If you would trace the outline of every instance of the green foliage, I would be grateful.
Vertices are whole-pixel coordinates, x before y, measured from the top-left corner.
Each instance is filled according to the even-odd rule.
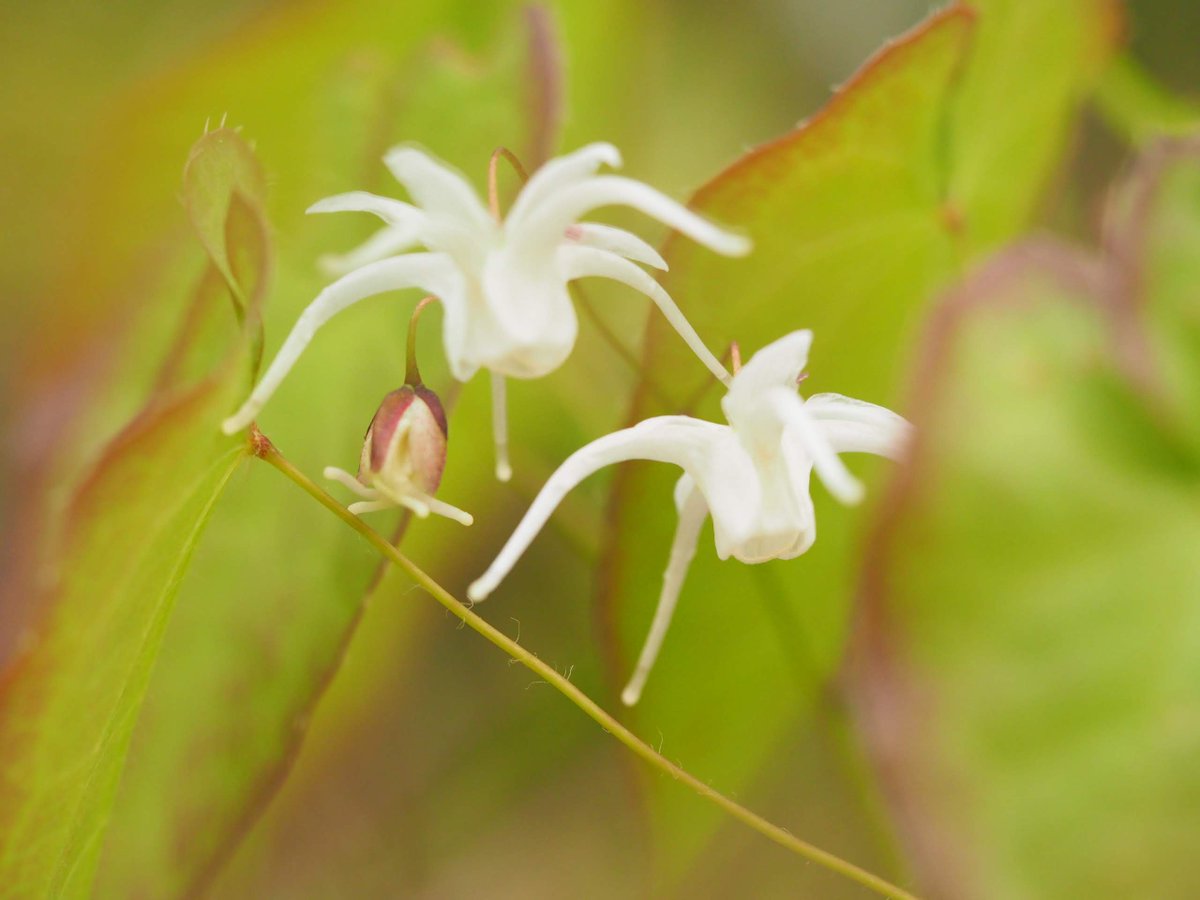
[[[128,744],[183,574],[218,496],[246,453],[244,440],[221,437],[217,427],[222,414],[242,389],[237,332],[231,333],[212,373],[192,387],[162,388],[113,440],[70,500],[49,566],[53,581],[42,603],[43,616],[0,686],[0,836],[0,881],[12,896],[88,896]],[[254,284],[261,283],[268,264],[265,245],[244,240],[249,219],[263,235],[261,185],[214,177],[186,186],[190,207],[225,210],[196,218],[214,269],[228,256],[227,234],[237,242],[240,267]],[[249,152],[232,132],[219,132],[199,142],[188,170],[207,167],[213,155],[240,154],[250,164]]]
[[[98,321],[122,336],[117,361],[91,384],[76,443],[54,450],[59,473],[89,472],[65,513],[37,635],[0,682],[0,894],[82,896],[105,896],[193,896],[212,886],[227,895],[371,896],[403,886],[455,896],[491,889],[487,853],[509,865],[508,829],[520,828],[524,847],[554,842],[523,893],[632,892],[644,883],[643,845],[677,890],[764,896],[794,888],[734,837],[714,843],[717,816],[678,786],[659,778],[630,793],[602,735],[559,698],[440,622],[400,577],[375,578],[377,562],[354,535],[265,467],[241,473],[217,504],[246,447],[215,432],[258,367],[325,282],[314,260],[358,243],[376,224],[365,216],[302,217],[312,200],[349,189],[398,194],[379,158],[391,143],[416,140],[481,183],[491,149],[507,144],[533,166],[556,141],[615,140],[634,175],[677,191],[748,140],[741,123],[778,131],[797,106],[775,73],[754,75],[753,41],[731,33],[675,47],[655,4],[556,2],[568,62],[565,111],[521,28],[517,4],[363,2],[278,10],[127,103],[98,154],[103,177],[81,196],[80,229],[90,236],[63,287],[66,348]],[[1199,169],[1176,144],[1151,161],[1115,206],[1111,266],[1059,251],[1000,258],[968,291],[995,300],[956,317],[937,401],[910,406],[928,433],[918,458],[921,490],[889,504],[872,574],[886,573],[888,621],[857,697],[865,717],[896,652],[912,685],[935,688],[933,709],[898,693],[904,737],[955,776],[930,775],[920,755],[882,769],[894,813],[929,884],[997,896],[1188,893],[1179,879],[1198,791],[1185,769],[1196,742],[1187,556],[1200,435]],[[1118,28],[1109,0],[980,0],[946,9],[879,53],[810,120],[740,159],[696,194],[695,208],[754,237],[752,256],[729,261],[682,239],[668,238],[666,286],[714,350],[738,340],[744,357],[786,331],[809,326],[817,335],[807,393],[829,389],[892,406],[934,296],[1034,220]],[[861,572],[863,515],[817,496],[818,542],[803,559],[757,566],[716,562],[705,535],[660,663],[631,719],[644,739],[715,787],[878,871],[889,864],[819,731],[843,729],[829,683],[842,658]],[[639,372],[584,315],[578,349],[559,373],[512,390],[516,485],[492,482],[486,380],[453,389],[441,358],[436,307],[421,335],[422,372],[453,409],[445,498],[477,514],[475,528],[424,521],[405,536],[405,550],[461,595],[548,473],[573,449],[632,416],[691,410],[719,419],[712,380],[653,310]],[[674,525],[668,466],[623,466],[611,505],[595,483],[572,497],[485,613],[598,698],[614,697],[645,634]],[[262,415],[262,429],[305,472],[352,464],[377,401],[402,378],[405,324],[415,295],[363,304],[325,328]],[[1120,66],[1104,76],[1101,105],[1132,139],[1183,126],[1190,112]],[[165,251],[152,278],[139,268],[150,235],[178,219],[177,162],[204,117],[229,105],[259,149],[223,126],[195,144],[185,171],[182,203],[208,256],[199,274],[179,250]],[[589,285],[590,303],[617,342],[628,342],[647,305]],[[1103,320],[1095,294],[1123,291],[1136,324]],[[652,72],[702,86],[668,93]],[[597,636],[584,600],[600,583]],[[648,843],[636,826],[640,802],[654,823]],[[266,182],[278,233],[266,229]],[[739,65],[711,65],[717,46]],[[846,888],[815,881],[820,897]]]
[[[1194,132],[1200,124],[1200,103],[1193,99],[1176,96],[1165,90],[1131,57],[1127,55],[1115,61],[1106,71],[1097,89],[1096,100],[1099,109],[1110,126],[1127,140],[1136,144],[1153,141],[1164,135],[1186,135]]]
[[[210,881],[291,770],[317,701],[338,669],[361,615],[375,565],[353,535],[274,474],[263,471],[243,479],[216,516],[214,536],[184,592],[185,603],[171,629],[118,805],[101,885],[105,897],[183,895]],[[312,94],[291,99],[297,110],[314,103],[319,121],[343,123],[310,148],[308,159],[285,166],[288,193],[314,201],[324,194],[368,186],[383,193],[399,194],[382,164],[383,150],[402,139],[419,141],[470,170],[481,173],[494,144],[524,144],[525,37],[518,31],[498,59],[475,60],[458,47],[439,44],[410,64],[353,52],[333,64]],[[416,296],[382,299],[324,330],[311,351],[326,363],[300,365],[262,417],[264,431],[316,473],[327,463],[354,467],[363,431],[380,399],[403,379],[405,325]],[[314,264],[320,253],[351,246],[376,224],[365,215],[309,218],[279,237],[278,283],[270,311],[270,344],[278,345],[299,313],[328,280]],[[485,419],[475,424],[473,472],[453,473],[448,488],[456,494],[490,475]],[[300,45],[275,41],[269,57],[255,60],[255,79],[269,79],[298,54]],[[235,702],[208,704],[185,718],[175,712],[202,685],[210,696],[235,698]],[[436,328],[427,328],[424,360],[438,358]],[[290,127],[256,137],[262,145],[285,142]],[[444,541],[460,526],[434,525]],[[451,452],[459,466],[467,446],[457,442]],[[186,784],[177,783],[180,769],[190,772]],[[425,376],[444,370],[430,363]]]
[[[1071,112],[1095,72],[1108,34],[1105,3],[1017,4],[997,2],[949,8],[886,49],[849,82],[823,111],[791,133],[754,151],[699,191],[693,205],[716,219],[745,228],[755,240],[755,251],[744,260],[724,260],[683,241],[669,243],[666,285],[714,347],[738,340],[744,356],[786,331],[809,326],[816,335],[806,393],[830,390],[884,404],[893,400],[912,334],[936,289],[954,278],[961,263],[1024,224],[1061,150]],[[817,498],[818,543],[800,560],[753,567],[717,562],[707,550],[698,555],[662,660],[636,716],[646,732],[662,731],[669,751],[716,784],[747,785],[788,727],[805,716],[842,653],[857,565],[856,515]],[[675,514],[668,500],[673,472],[630,466],[618,487],[608,598],[619,620],[626,660],[636,651],[655,599]],[[655,398],[666,392],[676,410],[704,389],[704,377],[660,319],[651,319],[647,339],[646,376],[633,418],[655,411]],[[715,823],[688,799],[658,784],[653,790],[660,833],[674,848],[678,866],[687,866]],[[1037,73],[1002,61],[1030,36],[1043,43],[1046,63]],[[716,709],[723,725],[713,732]]]
[[[1197,295],[1194,264],[1200,250],[1200,141],[1156,147],[1120,198],[1099,260],[1050,244],[1029,245],[1003,253],[961,287],[934,320],[914,401],[919,435],[910,472],[890,496],[868,564],[868,627],[858,670],[859,700],[904,831],[932,890],[981,897],[1192,897],[1200,887],[1194,862],[1200,782],[1190,762],[1200,750],[1200,663],[1195,545],[1200,526],[1196,503],[1200,455],[1194,436]]]

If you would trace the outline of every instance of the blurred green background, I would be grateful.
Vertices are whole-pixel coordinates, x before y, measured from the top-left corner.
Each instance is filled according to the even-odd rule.
[[[1014,419],[985,416],[971,429],[1020,454],[1048,428],[1023,402],[1040,398],[1052,423],[1081,407],[1078,443],[1042,462],[1052,475],[1092,452],[1097,431],[1138,448],[1090,483],[1133,485],[1091,510],[1053,476],[1025,495],[980,492],[1007,461],[945,439],[963,486],[942,509],[914,511],[894,587],[919,676],[947,695],[935,710],[884,699],[930,747],[883,753],[877,711],[842,669],[879,505],[847,511],[817,496],[821,537],[805,558],[746,570],[715,561],[707,534],[643,707],[624,716],[644,739],[693,773],[799,835],[885,876],[939,896],[1195,896],[1200,874],[1183,862],[1200,837],[1200,801],[1191,767],[1200,694],[1184,667],[1160,683],[1154,657],[1189,658],[1197,615],[1188,538],[1196,536],[1194,446],[1181,437],[1147,463],[1141,418],[1126,398],[1100,408],[1026,380],[1028,363],[1062,356],[1063,377],[1097,378],[1093,349],[1067,354],[1095,325],[1051,320],[1044,346],[1022,322],[995,325],[953,370],[981,398],[1021,397]],[[236,470],[180,586],[97,856],[96,896],[341,897],[870,896],[864,889],[794,858],[647,770],[555,693],[454,622],[394,572],[372,588],[378,564],[367,546],[267,467],[249,463]],[[63,505],[101,449],[142,406],[204,264],[180,202],[182,164],[209,121],[239,127],[264,167],[275,265],[264,313],[268,354],[322,283],[313,260],[365,237],[366,222],[304,218],[313,199],[357,188],[397,194],[377,159],[392,142],[416,139],[481,184],[494,146],[530,152],[528,36],[523,4],[461,2],[217,2],[6,3],[0,35],[0,144],[4,149],[0,386],[6,451],[0,478],[0,662],[19,659],[45,610]],[[1029,196],[1031,208],[996,213],[994,230],[945,249],[907,231],[893,242],[894,270],[875,256],[817,263],[825,207],[755,236],[774,269],[725,268],[683,248],[667,284],[713,347],[738,338],[745,353],[791,328],[815,326],[814,389],[837,391],[906,409],[927,312],[943,289],[1008,240],[1050,226],[1092,246],[1107,184],[1127,170],[1136,149],[1085,100],[1103,76],[1100,50],[1068,72],[1068,57],[1110,27],[1074,26],[1106,4],[999,1],[978,4],[1013,35],[985,64],[1022,70],[1029,82],[962,112],[955,147],[1004,139],[1010,157],[1047,143],[1025,179],[981,166],[977,194]],[[626,173],[683,199],[742,154],[809,118],[886,41],[924,20],[929,4],[897,1],[568,2],[547,4],[563,55],[564,113],[557,151],[608,139],[624,151]],[[670,539],[669,473],[638,470],[614,495],[612,474],[585,483],[482,613],[611,709],[646,622]],[[492,483],[486,380],[466,384],[455,404],[443,498],[476,514],[473,529],[435,521],[414,523],[403,549],[457,595],[486,565],[546,476],[577,446],[655,408],[644,379],[663,379],[669,394],[692,393],[652,325],[646,366],[635,372],[585,316],[576,352],[559,373],[511,388],[515,483]],[[264,431],[305,472],[352,464],[374,407],[401,379],[407,303],[380,299],[329,326],[260,419]],[[1166,89],[1194,97],[1200,84],[1200,6],[1167,0],[1127,5],[1119,40]],[[1131,523],[1179,521],[1160,558],[1132,555],[1107,527],[1058,548],[1053,537],[1108,516]],[[623,289],[587,287],[606,327],[640,357],[648,304]],[[831,166],[829,199],[799,161],[795,194],[858,214],[875,184]],[[979,587],[1005,565],[978,547],[1002,548],[1023,572],[1050,558],[1067,583]],[[1099,813],[1079,796],[1146,764],[1181,776],[1138,779]],[[451,393],[435,327],[423,332],[422,369],[432,388]],[[1094,657],[1068,652],[1094,601],[1112,627],[1085,633]],[[889,128],[885,106],[864,113],[860,153]],[[999,626],[986,612],[1015,608],[1011,642],[987,656]],[[1040,103],[1039,60],[1061,61],[1070,90],[1049,82]],[[936,160],[937,105],[912,145]],[[960,523],[994,511],[997,532],[963,538]],[[1086,721],[1059,742],[1044,738],[1066,709]],[[989,342],[1012,329],[1013,358],[989,365]],[[740,198],[715,197],[708,211],[740,225]],[[875,498],[891,490],[883,464],[861,468]],[[1037,553],[1002,526],[1032,520]],[[657,243],[662,230],[620,214],[615,219]],[[1133,691],[1115,708],[1095,699],[1115,683]],[[1130,650],[1140,609],[1156,630]],[[1093,681],[1095,657],[1124,661]],[[1081,691],[1045,700],[1045,689],[1065,682]],[[1114,562],[1097,574],[1090,553]]]

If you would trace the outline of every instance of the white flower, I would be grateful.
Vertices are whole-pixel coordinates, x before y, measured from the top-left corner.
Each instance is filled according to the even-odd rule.
[[[363,211],[383,219],[385,227],[357,249],[325,263],[344,275],[322,291],[303,313],[245,405],[222,426],[228,434],[247,426],[279,385],[317,330],[336,313],[369,296],[413,287],[438,297],[444,306],[443,345],[453,376],[464,382],[482,367],[493,372],[497,431],[503,435],[504,377],[537,378],[557,368],[573,350],[578,321],[566,285],[576,279],[593,276],[617,280],[650,297],[708,368],[725,383],[730,378],[664,290],[638,263],[665,270],[661,256],[643,240],[620,228],[578,221],[596,208],[613,205],[631,206],[727,256],[748,253],[750,241],[722,230],[648,186],[621,176],[596,174],[601,165],[618,166],[622,160],[615,147],[599,142],[544,164],[526,183],[502,222],[492,215],[465,178],[415,147],[401,146],[387,153],[384,162],[409,193],[412,203],[358,191],[316,202],[308,212]],[[498,458],[497,469],[503,478],[506,461]],[[426,252],[405,252],[422,245]]]
[[[494,562],[467,592],[472,601],[484,600],[508,573],[568,491],[599,468],[624,460],[647,459],[675,464],[685,470],[674,491],[679,520],[654,619],[633,676],[621,697],[628,706],[636,703],[663,640],[706,516],[712,516],[717,555],[750,563],[792,558],[805,552],[815,540],[814,510],[808,486],[812,469],[833,495],[847,504],[861,500],[862,487],[841,462],[838,453],[865,452],[895,458],[911,430],[905,419],[882,407],[834,394],[818,394],[804,400],[795,389],[806,365],[812,334],[806,330],[792,333],[761,349],[733,378],[722,404],[728,426],[684,416],[659,416],[598,439],[576,452],[551,476]]]
[[[473,516],[432,497],[440,483],[445,463],[447,440],[447,422],[442,406],[436,395],[418,381],[391,392],[384,398],[366,433],[357,477],[337,467],[326,467],[325,476],[348,487],[364,500],[350,505],[349,510],[355,514],[403,506],[423,518],[433,512],[467,525],[473,524]]]

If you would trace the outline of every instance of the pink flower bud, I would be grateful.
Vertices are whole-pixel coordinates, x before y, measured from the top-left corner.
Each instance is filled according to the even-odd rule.
[[[432,513],[450,518],[464,525],[473,524],[472,515],[433,497],[443,476],[447,449],[448,427],[444,409],[436,394],[422,384],[416,360],[415,346],[416,324],[421,312],[434,298],[425,298],[416,306],[409,327],[406,384],[386,395],[366,431],[357,477],[336,467],[325,468],[325,476],[342,484],[363,499],[347,508],[356,514],[403,506],[422,519]]]
[[[436,394],[421,384],[411,385],[406,384],[384,398],[366,433],[358,474],[359,481],[396,500],[414,493],[433,495],[440,484],[446,457],[448,429],[444,410]]]

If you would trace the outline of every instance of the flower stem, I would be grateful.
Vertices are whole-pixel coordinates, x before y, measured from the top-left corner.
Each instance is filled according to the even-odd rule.
[[[473,612],[403,554],[385,538],[356,516],[288,461],[262,433],[252,428],[251,443],[254,454],[273,466],[357,532],[384,557],[402,570],[449,612],[508,655],[525,666],[558,691],[632,752],[657,769],[679,781],[744,824],[792,852],[888,897],[898,900],[918,900],[913,894],[829,852],[812,845],[738,804],[662,756],[607,712],[564,676]]]
[[[416,386],[421,384],[421,378],[416,357],[416,339],[417,327],[420,315],[425,308],[438,298],[432,296],[427,296],[418,302],[411,315],[407,338],[405,384]]]

